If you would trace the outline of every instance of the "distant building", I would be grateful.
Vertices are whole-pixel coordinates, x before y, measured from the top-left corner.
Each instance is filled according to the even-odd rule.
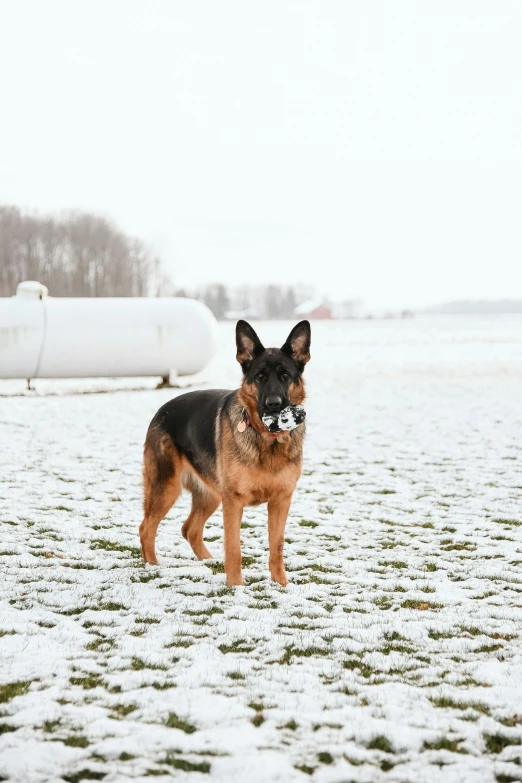
[[[308,300],[297,306],[294,310],[294,316],[304,319],[312,319],[317,320],[332,319],[332,312],[331,307],[318,300]]]

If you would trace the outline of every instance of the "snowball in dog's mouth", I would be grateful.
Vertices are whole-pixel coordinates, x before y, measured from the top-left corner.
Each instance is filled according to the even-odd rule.
[[[306,412],[302,405],[290,405],[278,413],[270,414],[266,414],[262,416],[262,421],[269,432],[274,435],[284,431],[288,431],[293,429],[302,424],[306,416]]]

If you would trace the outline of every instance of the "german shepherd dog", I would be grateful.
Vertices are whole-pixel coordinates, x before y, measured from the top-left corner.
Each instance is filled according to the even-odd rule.
[[[157,528],[184,488],[192,493],[192,509],[182,528],[182,533],[199,559],[212,558],[203,540],[203,531],[206,521],[222,502],[223,507],[226,584],[243,585],[240,535],[243,508],[267,502],[268,507],[269,566],[272,579],[282,585],[288,584],[283,561],[284,531],[293,492],[301,472],[305,424],[286,432],[270,433],[261,420],[262,415],[278,413],[290,404],[301,404],[305,397],[303,370],[310,357],[311,328],[308,321],[302,321],[293,328],[282,348],[265,349],[254,330],[247,322],[239,320],[236,327],[237,360],[243,371],[242,386],[237,390],[212,390],[194,391],[178,396],[161,407],[150,423],[144,447],[144,518],[140,528],[142,552],[146,562],[156,565],[155,542]]]

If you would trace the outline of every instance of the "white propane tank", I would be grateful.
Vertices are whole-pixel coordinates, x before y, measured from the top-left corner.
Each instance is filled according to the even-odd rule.
[[[0,298],[0,379],[15,379],[93,377],[168,376],[172,370],[179,375],[189,375],[204,369],[214,354],[217,343],[216,321],[210,310],[201,302],[186,298],[50,298],[46,287],[34,281],[19,283],[15,297]]]

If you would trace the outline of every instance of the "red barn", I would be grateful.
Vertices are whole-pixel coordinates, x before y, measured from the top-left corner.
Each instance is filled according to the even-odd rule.
[[[330,307],[322,302],[315,300],[310,300],[305,302],[304,302],[294,309],[294,316],[304,319],[317,320],[332,319],[332,311]]]

